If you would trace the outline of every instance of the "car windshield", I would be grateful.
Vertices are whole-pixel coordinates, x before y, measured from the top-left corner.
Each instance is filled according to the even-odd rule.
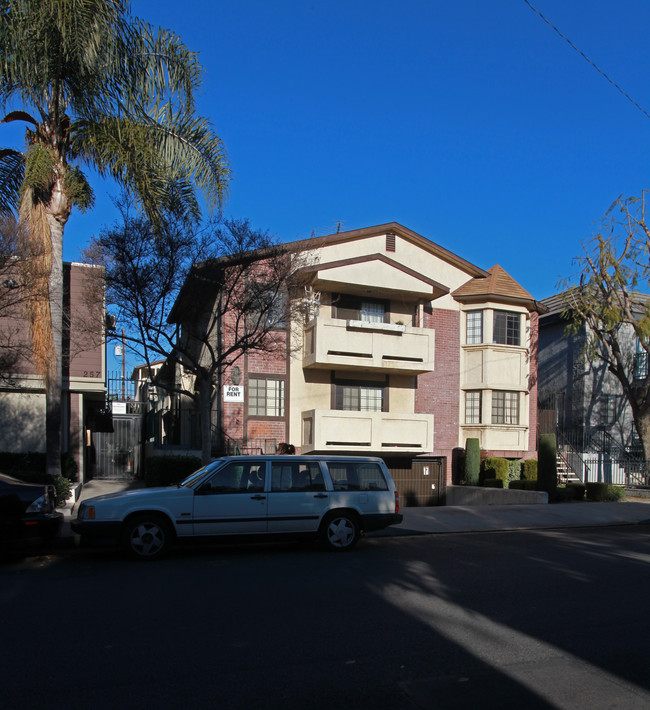
[[[221,465],[222,461],[219,459],[196,471],[177,485],[180,487],[187,487],[194,488],[199,482],[203,480],[205,476],[210,474],[214,471]]]

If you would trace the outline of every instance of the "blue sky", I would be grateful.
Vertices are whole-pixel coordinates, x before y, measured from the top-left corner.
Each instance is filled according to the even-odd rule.
[[[574,272],[573,260],[607,208],[619,194],[632,195],[647,187],[650,121],[520,0],[323,0],[316,2],[289,0],[190,0],[132,0],[133,14],[176,31],[200,57],[206,73],[198,110],[209,117],[228,149],[233,175],[226,215],[250,219],[255,228],[266,229],[286,241],[343,230],[396,221],[486,269],[498,262],[538,300],[555,293],[558,279]],[[535,6],[645,109],[650,112],[650,3],[644,0],[531,0]],[[109,185],[95,183],[98,204],[92,214],[72,216],[65,233],[64,258],[76,259],[90,235],[113,220]]]

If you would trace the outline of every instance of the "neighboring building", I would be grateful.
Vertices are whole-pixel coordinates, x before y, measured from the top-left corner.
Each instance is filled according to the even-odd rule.
[[[540,429],[541,433],[557,433],[560,447],[570,447],[576,454],[575,474],[583,480],[586,465],[589,480],[604,480],[617,483],[626,483],[624,470],[617,471],[618,462],[625,468],[624,459],[641,455],[639,439],[634,424],[631,408],[625,396],[620,382],[600,359],[590,359],[587,352],[588,325],[584,324],[574,333],[567,332],[568,321],[565,292],[540,301],[545,310],[539,318],[539,407]],[[648,370],[647,355],[640,345],[632,328],[623,326],[619,338],[627,361],[632,383],[645,380]]]
[[[273,450],[279,441],[294,444],[298,453],[353,453],[382,456],[400,477],[411,480],[418,496],[431,495],[431,467],[442,472],[442,483],[451,481],[453,453],[470,437],[478,437],[485,453],[515,458],[535,457],[537,397],[536,383],[538,314],[536,301],[498,265],[486,272],[396,222],[288,244],[287,249],[307,253],[310,265],[303,269],[306,322],[286,324],[286,342],[302,342],[300,352],[289,354],[248,353],[216,383],[218,423],[226,442],[237,442],[241,451]]]
[[[69,453],[77,463],[80,480],[85,480],[89,454],[97,419],[105,406],[105,367],[103,287],[101,279],[96,278],[99,267],[64,262],[64,323],[62,348],[63,356],[63,398],[62,453]],[[24,315],[22,299],[18,299],[13,307],[1,310],[0,319],[0,338],[5,349],[10,342],[17,354],[8,370],[4,370],[0,382],[0,452],[45,452],[45,392],[43,380],[36,370],[31,355],[31,340],[30,329]],[[22,289],[17,279],[11,282],[11,288]],[[1,287],[8,288],[6,281]]]

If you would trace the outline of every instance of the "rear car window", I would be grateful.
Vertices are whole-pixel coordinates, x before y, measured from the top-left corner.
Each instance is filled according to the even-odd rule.
[[[272,463],[272,491],[282,491],[286,492],[297,491],[321,491],[326,489],[320,467],[317,462],[290,462],[282,461]]]
[[[356,490],[361,491],[388,490],[388,486],[383,474],[381,467],[377,463],[339,462],[329,462],[328,467],[333,484],[335,490]]]

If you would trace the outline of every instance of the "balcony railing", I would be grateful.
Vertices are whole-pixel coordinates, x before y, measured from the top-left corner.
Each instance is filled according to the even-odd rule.
[[[319,317],[311,321],[304,329],[303,368],[322,368],[348,370],[362,368],[367,371],[420,374],[434,369],[434,331],[395,324],[369,323],[363,321],[331,319]]]
[[[310,410],[302,413],[302,435],[301,450],[303,454],[313,451],[347,451],[390,454],[403,453],[425,453],[433,450],[434,415],[379,412],[324,410]]]

